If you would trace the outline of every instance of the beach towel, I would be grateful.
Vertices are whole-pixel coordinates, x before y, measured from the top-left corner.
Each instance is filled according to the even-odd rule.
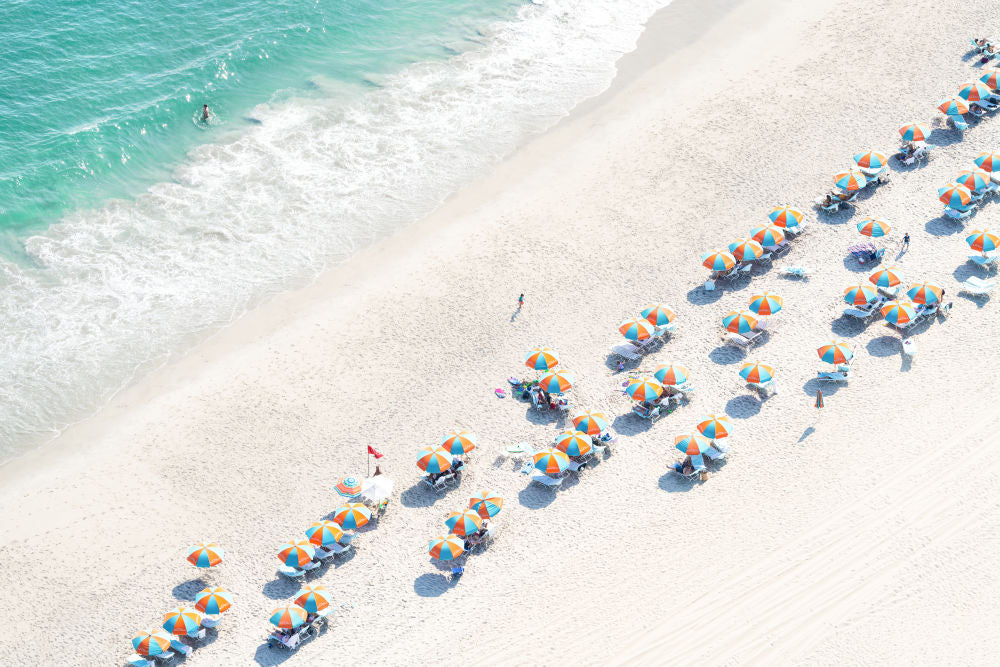
[[[500,388],[496,388],[495,393],[498,398],[503,398],[506,396],[506,392],[504,389]]]

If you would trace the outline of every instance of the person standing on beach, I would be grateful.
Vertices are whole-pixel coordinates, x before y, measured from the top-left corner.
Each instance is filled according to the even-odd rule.
[[[908,250],[909,248],[910,241],[910,237],[908,233],[904,233],[903,244],[903,250]]]
[[[518,299],[518,310],[519,310],[523,307],[524,303],[524,295],[525,294],[521,293]]]
[[[205,122],[209,121],[210,116],[209,109],[207,104],[203,104],[202,115],[201,121]]]

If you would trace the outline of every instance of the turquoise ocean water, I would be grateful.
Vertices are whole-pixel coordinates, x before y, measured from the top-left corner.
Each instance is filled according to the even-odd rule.
[[[273,293],[302,285],[323,269],[430,211],[459,186],[483,174],[526,138],[551,126],[577,103],[609,86],[617,57],[633,47],[647,17],[670,0],[313,0],[180,0],[168,3],[139,0],[9,0],[0,5],[0,311],[0,462],[98,409],[118,388]],[[203,102],[212,109],[209,123],[198,120]]]

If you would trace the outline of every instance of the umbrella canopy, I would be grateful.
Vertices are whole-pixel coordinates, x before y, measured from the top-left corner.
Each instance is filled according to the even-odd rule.
[[[996,67],[994,67],[983,70],[983,74],[979,77],[979,81],[993,90],[1000,88],[1000,68]]]
[[[899,133],[904,141],[913,142],[924,142],[931,133],[929,126],[923,123],[908,123],[899,128]]]
[[[947,115],[959,115],[968,113],[969,109],[964,99],[956,96],[942,98],[938,103],[937,108],[943,113]]]
[[[334,522],[327,520],[322,520],[312,524],[306,529],[305,533],[310,543],[316,546],[328,546],[339,542],[344,536],[344,532],[342,528]]]
[[[372,519],[372,512],[362,503],[348,503],[337,508],[334,512],[334,516],[333,520],[343,528],[347,530],[356,530],[367,524]]]
[[[728,247],[735,259],[742,262],[751,261],[758,259],[764,254],[764,250],[760,243],[751,239],[741,238],[730,243]]]
[[[674,386],[679,385],[683,385],[689,381],[689,372],[687,368],[681,365],[670,362],[655,367],[654,376],[661,384]]]
[[[131,641],[134,650],[139,654],[146,657],[153,657],[165,654],[170,651],[172,639],[170,635],[160,630],[146,630],[133,637]]]
[[[224,550],[213,542],[205,543],[203,542],[189,548],[187,556],[187,560],[197,567],[202,568],[208,568],[216,566],[222,562],[224,555]]]
[[[856,191],[864,188],[867,184],[867,178],[863,172],[856,168],[852,168],[846,171],[836,174],[834,177],[835,186],[845,191]]]
[[[665,303],[651,303],[643,308],[640,312],[641,316],[647,320],[651,324],[657,327],[665,326],[675,319],[676,315],[674,311]]]
[[[753,330],[757,326],[758,321],[750,311],[732,311],[722,318],[723,327],[728,331],[735,333],[747,333]]]
[[[783,297],[773,293],[766,292],[753,295],[749,303],[749,310],[755,314],[763,316],[774,315],[782,309],[783,303]]]
[[[445,523],[451,533],[459,536],[466,537],[480,530],[483,520],[477,512],[471,509],[450,513],[445,522]]]
[[[858,167],[863,170],[879,171],[888,165],[888,160],[887,156],[874,150],[870,150],[857,153],[853,156],[853,160]]]
[[[195,609],[188,607],[178,607],[164,614],[162,626],[165,631],[178,636],[183,636],[193,632],[197,632],[200,627],[202,619],[202,614]]]
[[[963,208],[969,206],[972,200],[972,195],[969,189],[956,183],[949,183],[938,189],[939,199],[942,203],[953,208]]]
[[[318,584],[304,584],[296,594],[295,604],[306,610],[309,613],[317,613],[322,610],[328,608],[332,602],[332,596],[326,588]]]
[[[762,384],[773,379],[775,369],[768,365],[757,361],[750,363],[745,363],[739,372],[740,375],[746,382],[756,384]]]
[[[421,449],[417,455],[417,465],[420,469],[432,474],[439,474],[449,469],[452,464],[452,455],[446,450],[441,447],[434,447],[428,446]]]
[[[429,554],[434,558],[443,561],[449,561],[453,560],[464,553],[464,541],[461,537],[451,534],[444,536],[439,536],[429,541]]]
[[[269,619],[271,624],[282,629],[291,629],[296,628],[302,625],[306,622],[308,612],[303,608],[296,604],[285,604],[273,610]]]
[[[857,228],[860,234],[874,238],[885,236],[891,231],[891,227],[883,220],[871,218],[867,218],[858,223]]]
[[[560,394],[570,389],[575,381],[575,376],[567,370],[559,370],[546,373],[539,381],[539,386],[544,390],[551,394]]]
[[[735,267],[736,261],[732,254],[726,251],[716,249],[702,256],[702,265],[707,268],[713,271],[727,271]]]
[[[869,285],[859,284],[847,288],[844,292],[844,301],[851,305],[866,305],[877,299],[877,290],[873,287]]]
[[[878,267],[869,277],[869,281],[877,287],[890,288],[895,286],[901,283],[904,277],[903,272],[897,266],[887,267],[883,264]]]
[[[565,471],[569,464],[569,460],[565,453],[558,450],[548,448],[535,453],[533,457],[533,465],[535,469],[547,474],[557,474]]]
[[[491,491],[481,491],[469,499],[469,508],[477,512],[483,519],[495,516],[501,511],[503,504],[503,498],[498,493]]]
[[[441,447],[452,455],[459,456],[463,455],[473,450],[477,445],[477,438],[475,434],[466,430],[455,429],[444,435],[441,441]]]
[[[363,487],[362,498],[371,503],[376,505],[391,497],[394,486],[394,482],[384,474],[380,474],[363,480]]]
[[[546,347],[535,347],[526,356],[525,361],[525,365],[535,370],[545,371],[553,368],[560,363],[557,352]]]
[[[973,170],[964,170],[959,173],[954,182],[966,188],[974,193],[985,189],[990,183],[991,176],[990,173],[980,169]]]
[[[915,306],[912,302],[895,300],[890,302],[881,308],[881,313],[885,320],[893,324],[902,325],[906,324],[914,320],[917,316]]]
[[[943,293],[943,288],[934,284],[925,282],[919,282],[910,286],[907,292],[908,298],[916,304],[931,305],[940,301]]]
[[[974,161],[977,166],[984,170],[993,174],[1000,172],[1000,152],[983,152],[976,157]]]
[[[611,426],[606,416],[602,413],[594,411],[587,411],[577,414],[572,421],[577,431],[592,435],[597,435],[607,430]]]
[[[655,328],[649,321],[643,318],[633,318],[624,320],[619,326],[618,329],[626,339],[639,341],[649,339],[654,335]]]
[[[837,339],[820,346],[817,350],[817,354],[822,361],[832,364],[843,364],[849,362],[854,356],[853,350],[848,342],[841,339]]]
[[[984,229],[980,230],[974,230],[965,240],[972,250],[983,252],[988,252],[995,251],[1000,245],[1000,237],[987,230]]]
[[[714,439],[721,439],[727,437],[731,432],[731,423],[729,419],[726,415],[708,414],[697,426],[698,431],[707,438]]]
[[[961,83],[959,89],[958,96],[965,101],[971,102],[988,100],[993,91],[987,84],[980,80]]]
[[[768,217],[771,223],[782,228],[793,228],[801,225],[804,216],[802,212],[787,205],[778,205],[769,212]]]
[[[751,229],[751,238],[765,247],[771,247],[776,246],[783,242],[785,237],[784,233],[781,228],[775,225],[767,225]]]
[[[625,390],[628,396],[634,400],[639,401],[651,401],[660,396],[663,391],[662,385],[655,378],[635,378],[630,381]]]
[[[308,563],[315,557],[315,548],[309,541],[303,540],[296,540],[282,544],[278,553],[278,558],[284,565],[292,567],[299,568]]]
[[[343,497],[350,499],[358,497],[362,491],[362,484],[360,478],[353,476],[344,476],[339,479],[335,487],[336,492]]]
[[[676,449],[689,456],[696,456],[703,455],[711,445],[710,440],[704,436],[698,433],[691,433],[676,437],[674,442]]]
[[[195,608],[203,613],[213,615],[217,615],[226,611],[231,607],[232,599],[232,594],[226,589],[219,587],[206,587],[197,593],[195,597]]]
[[[558,450],[571,457],[576,457],[585,456],[592,450],[592,444],[590,436],[573,430],[567,430],[556,436],[555,443]]]

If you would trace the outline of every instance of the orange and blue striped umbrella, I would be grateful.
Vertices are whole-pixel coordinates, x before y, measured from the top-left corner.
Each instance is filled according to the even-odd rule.
[[[224,550],[213,542],[205,543],[203,542],[189,548],[187,560],[199,568],[208,568],[213,567],[221,563],[224,557]]]
[[[665,326],[675,319],[676,315],[674,311],[665,303],[653,303],[646,306],[641,310],[640,315],[644,318],[651,324],[657,327]]]
[[[896,300],[888,303],[880,309],[885,320],[893,324],[902,325],[906,324],[917,318],[915,304],[908,301],[900,301]]]
[[[863,172],[856,168],[852,168],[844,172],[839,173],[834,176],[835,186],[845,191],[856,191],[864,188],[867,184],[867,178]]]
[[[647,320],[643,318],[633,318],[624,320],[619,326],[618,329],[626,339],[639,341],[651,338],[654,334],[654,326]]]
[[[575,457],[585,456],[592,450],[592,442],[590,436],[581,433],[573,430],[566,430],[558,435],[555,440],[556,448],[568,456]]]
[[[526,356],[525,361],[525,365],[535,370],[545,371],[553,368],[559,364],[559,358],[557,353],[549,348],[545,347],[535,347]]]
[[[755,360],[754,362],[744,364],[739,372],[740,376],[749,383],[758,384],[762,384],[773,379],[775,368]]]
[[[730,252],[737,261],[743,262],[752,261],[758,259],[765,253],[760,243],[751,239],[741,238],[730,243],[728,247]]]
[[[893,287],[901,283],[904,277],[903,272],[897,266],[887,267],[883,264],[869,276],[869,281],[878,287],[889,288]]]
[[[679,385],[683,385],[689,381],[689,372],[687,368],[681,365],[670,362],[655,367],[654,376],[661,384],[674,386]]]
[[[992,93],[992,89],[980,80],[964,82],[960,84],[958,95],[962,99],[970,102],[988,100]]]
[[[844,292],[844,299],[848,304],[857,306],[862,305],[866,305],[877,299],[877,292],[875,288],[869,285],[859,284],[847,288]]]
[[[867,218],[858,223],[857,228],[860,234],[870,237],[875,238],[881,237],[886,235],[891,231],[891,227],[883,220],[872,218]]]
[[[634,400],[639,401],[651,401],[660,396],[663,391],[662,385],[656,379],[650,378],[635,378],[630,381],[625,390],[628,396]]]
[[[355,530],[367,524],[372,519],[372,512],[362,503],[347,503],[335,509],[333,520],[343,528],[347,530]]]
[[[464,553],[464,541],[461,537],[451,534],[444,536],[439,536],[429,541],[429,552],[430,556],[441,561],[450,561],[460,556]]]
[[[816,397],[815,406],[818,410],[824,407],[824,400],[822,392],[818,388]]]
[[[702,265],[707,268],[713,271],[727,271],[733,268],[736,263],[735,259],[729,252],[716,249],[702,256]]]
[[[974,161],[977,166],[984,170],[993,174],[1000,172],[1000,152],[983,152],[976,157]]]
[[[213,615],[217,615],[226,611],[231,607],[232,599],[232,594],[226,589],[219,587],[206,587],[196,594],[195,599],[195,608],[203,613]]]
[[[174,635],[183,636],[199,630],[202,619],[202,614],[195,609],[181,606],[166,613],[163,618],[162,626],[164,630]]]
[[[602,413],[594,411],[585,411],[575,416],[572,421],[577,431],[591,435],[598,435],[608,429],[610,425],[606,416]]]
[[[439,474],[449,469],[452,464],[452,455],[446,450],[440,447],[427,446],[423,448],[418,452],[417,459],[417,466],[424,471],[433,474]]]
[[[557,474],[565,471],[569,464],[569,458],[562,452],[555,449],[547,448],[538,452],[533,455],[533,465],[535,469],[547,474]]]
[[[783,298],[777,294],[765,292],[758,294],[752,296],[749,305],[749,310],[757,315],[766,316],[775,314],[781,310],[783,306]]]
[[[974,170],[964,170],[959,173],[954,182],[965,187],[972,192],[976,192],[982,190],[988,186],[990,182],[991,176],[988,172],[980,169]]]
[[[969,109],[964,99],[956,96],[942,98],[938,103],[937,108],[943,113],[947,115],[959,115],[968,113]]]
[[[754,330],[759,321],[748,311],[732,311],[724,317],[722,322],[725,330],[735,333],[747,333]]]
[[[296,594],[295,604],[306,610],[309,613],[317,613],[322,610],[328,608],[332,602],[332,597],[329,591],[321,585],[317,584],[304,584]]]
[[[477,438],[475,434],[466,430],[455,429],[451,431],[442,438],[441,447],[452,455],[461,456],[475,449],[477,442]]]
[[[278,558],[284,565],[297,568],[309,563],[315,557],[315,548],[308,540],[296,540],[282,544],[278,553]]]
[[[350,499],[360,496],[362,491],[362,484],[360,479],[354,476],[348,476],[340,477],[335,487],[336,492],[343,497]]]
[[[542,389],[551,394],[560,394],[570,389],[575,381],[575,376],[570,372],[566,370],[558,370],[556,371],[550,371],[543,376],[539,381],[539,385]]]
[[[931,133],[929,126],[923,123],[915,123],[906,124],[899,128],[899,133],[904,141],[911,142],[924,142]]]
[[[854,356],[853,350],[848,342],[841,339],[837,339],[823,345],[817,349],[817,354],[822,361],[832,364],[843,364],[849,362]]]
[[[961,208],[966,207],[971,204],[972,199],[972,195],[968,188],[956,183],[949,183],[938,189],[939,199],[942,203],[953,208]]]
[[[704,454],[711,445],[710,440],[699,433],[691,433],[675,437],[675,448],[685,454],[691,456],[699,456]]]
[[[172,637],[161,630],[146,630],[133,637],[131,641],[133,647],[136,652],[142,656],[147,657],[153,657],[163,655],[169,652],[171,648]]]
[[[496,515],[501,511],[504,500],[498,493],[491,491],[481,491],[469,499],[469,508],[477,512],[484,519],[492,517]]]
[[[874,150],[867,150],[869,151],[860,152],[854,155],[853,160],[858,167],[862,169],[867,169],[875,171],[880,170],[887,166],[888,162],[887,156]]]
[[[697,426],[698,431],[707,438],[714,439],[721,439],[729,436],[731,432],[731,423],[727,415],[708,414]]]
[[[445,523],[451,533],[463,537],[467,537],[479,531],[483,520],[476,511],[469,509],[451,513],[447,518]]]
[[[918,304],[931,305],[939,302],[943,293],[943,288],[933,284],[925,282],[919,282],[910,286],[906,294],[910,300]]]
[[[269,619],[271,624],[282,629],[293,629],[303,625],[306,621],[308,613],[305,609],[296,604],[285,604],[273,610]]]
[[[316,546],[328,546],[339,542],[344,536],[344,532],[342,528],[334,522],[327,520],[322,520],[312,524],[304,531],[310,543]]]
[[[979,81],[993,90],[1000,88],[1000,68],[996,67],[994,67],[983,70],[983,74],[979,77]]]
[[[984,229],[980,230],[974,230],[965,240],[972,250],[983,252],[988,252],[995,251],[1000,245],[1000,237],[987,230]]]
[[[764,247],[771,247],[776,246],[783,242],[785,238],[784,233],[781,228],[775,225],[766,225],[751,229],[751,238],[760,244]]]
[[[782,228],[793,228],[801,225],[804,216],[802,212],[787,205],[778,205],[769,212],[768,217],[771,223]]]

